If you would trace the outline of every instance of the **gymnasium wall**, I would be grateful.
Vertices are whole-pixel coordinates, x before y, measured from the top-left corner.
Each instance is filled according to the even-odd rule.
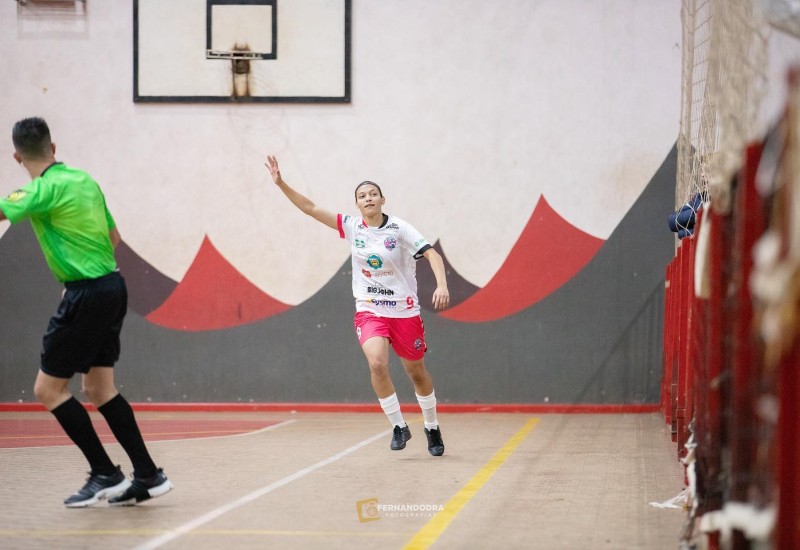
[[[353,214],[353,188],[364,178],[379,182],[386,196],[385,211],[411,221],[445,257],[453,306],[441,314],[427,308],[434,282],[425,259],[417,265],[428,345],[427,361],[442,403],[636,404],[659,401],[664,270],[675,249],[665,221],[673,208],[680,79],[680,2],[562,1],[488,3],[476,1],[344,2],[305,0],[309,7],[344,7],[349,13],[347,98],[337,101],[134,101],[137,65],[145,46],[134,40],[134,13],[129,4],[85,1],[80,14],[31,16],[14,3],[0,5],[0,47],[11,54],[0,57],[0,127],[8,132],[0,150],[0,194],[6,195],[28,181],[11,157],[10,127],[21,117],[40,114],[49,121],[60,160],[89,170],[100,183],[123,236],[117,259],[129,286],[130,300],[117,379],[131,402],[374,402],[367,368],[353,332],[348,248],[338,235],[296,211],[274,186],[263,164],[267,153],[278,155],[285,180],[329,210]],[[43,331],[59,300],[60,288],[47,270],[29,225],[0,223],[0,402],[30,401]],[[205,23],[206,0],[174,2],[188,17],[164,17],[164,36],[203,34],[191,25]],[[278,2],[278,30],[316,24]],[[178,83],[195,82],[198,70],[193,63],[170,65],[169,77]],[[401,401],[413,401],[413,391],[394,356],[392,370]],[[266,71],[254,83],[280,92],[282,74]],[[278,41],[278,57],[292,45]]]

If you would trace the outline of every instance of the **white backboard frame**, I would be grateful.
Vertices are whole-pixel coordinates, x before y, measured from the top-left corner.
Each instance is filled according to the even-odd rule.
[[[134,0],[134,103],[229,103],[276,102],[299,103],[350,103],[351,0],[168,0]],[[241,7],[243,36],[253,36],[253,10],[269,10],[270,16],[264,18],[264,35],[256,40],[261,51],[246,51],[238,55],[214,44],[212,34],[216,14],[234,11]],[[233,80],[243,77],[234,74],[234,58],[248,59],[246,95],[235,94]]]

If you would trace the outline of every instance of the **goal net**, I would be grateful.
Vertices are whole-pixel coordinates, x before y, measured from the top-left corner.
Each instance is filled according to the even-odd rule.
[[[679,138],[675,207],[686,204],[699,192],[704,199],[711,196],[718,211],[726,211],[729,205],[731,177],[740,166],[744,146],[764,130],[757,128],[759,111],[768,80],[767,47],[769,27],[764,15],[763,0],[683,0],[681,10],[682,32],[682,99]]]

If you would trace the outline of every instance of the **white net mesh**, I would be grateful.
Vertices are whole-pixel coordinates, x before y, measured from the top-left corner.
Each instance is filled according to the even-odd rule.
[[[727,210],[731,175],[740,167],[744,146],[761,132],[756,126],[768,79],[767,46],[769,27],[765,20],[761,0],[683,0],[681,15],[683,31],[682,42],[682,101],[680,131],[678,142],[678,170],[676,186],[676,207],[690,202],[692,197],[699,193],[706,198],[709,192],[716,207],[723,211]]]

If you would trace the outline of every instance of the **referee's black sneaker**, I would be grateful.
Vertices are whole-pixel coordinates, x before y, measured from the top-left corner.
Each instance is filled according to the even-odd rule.
[[[99,500],[115,496],[123,492],[130,487],[131,482],[126,479],[118,465],[116,470],[113,474],[105,475],[93,474],[90,472],[85,485],[77,492],[66,499],[63,503],[68,507],[87,507],[97,503]]]
[[[445,448],[441,435],[440,427],[430,429],[424,428],[428,443],[428,449],[431,455],[436,456],[442,456]]]
[[[173,486],[171,482],[160,467],[153,476],[148,478],[140,478],[134,477],[132,483],[125,492],[109,499],[109,504],[115,506],[131,506],[148,499],[160,496],[172,490]]]
[[[411,435],[408,425],[402,427],[398,426],[394,426],[393,435],[390,447],[393,450],[403,450],[406,446],[406,442],[411,439]]]

